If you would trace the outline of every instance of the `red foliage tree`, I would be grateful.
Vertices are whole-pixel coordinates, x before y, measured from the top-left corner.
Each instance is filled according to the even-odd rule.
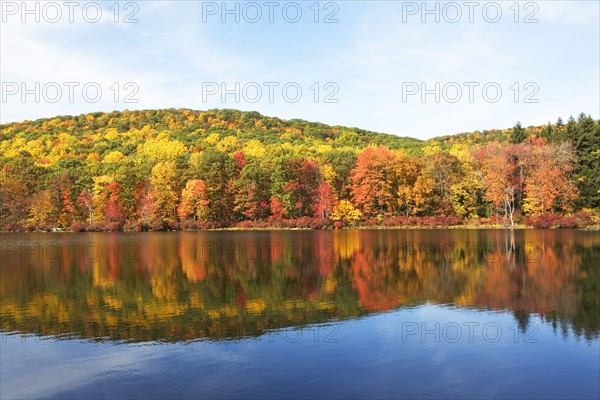
[[[352,183],[351,190],[355,204],[362,212],[366,216],[374,216],[380,214],[389,214],[396,211],[398,202],[398,178],[397,180],[399,156],[388,148],[384,146],[370,147],[364,150],[358,157],[356,166],[352,172]]]
[[[331,186],[326,182],[322,182],[317,191],[317,201],[316,206],[315,217],[319,218],[324,219],[330,216],[332,212],[333,208],[337,203]]]
[[[105,219],[109,222],[123,222],[123,208],[121,204],[120,195],[120,186],[118,182],[113,182],[107,185],[106,189],[108,193],[108,198],[104,209]]]
[[[270,203],[271,215],[270,220],[275,221],[280,221],[283,219],[285,214],[285,210],[283,206],[283,203],[273,197],[270,198]]]

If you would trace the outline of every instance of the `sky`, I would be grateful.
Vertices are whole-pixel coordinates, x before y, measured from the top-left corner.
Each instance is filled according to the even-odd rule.
[[[0,51],[1,123],[101,111],[165,108],[189,108],[194,109],[233,108],[286,119],[296,118],[426,139],[436,136],[479,130],[512,127],[518,120],[525,126],[543,124],[583,112],[600,118],[600,10],[598,1],[498,1],[494,2],[402,1],[193,1],[9,1],[1,0]]]

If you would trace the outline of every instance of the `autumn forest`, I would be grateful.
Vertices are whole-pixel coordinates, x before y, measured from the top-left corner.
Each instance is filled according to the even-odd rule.
[[[13,231],[44,230],[132,231],[225,228],[338,228],[350,226],[441,226],[464,225],[486,226],[585,227],[600,224],[600,122],[585,114],[541,126],[522,127],[520,123],[508,129],[457,134],[423,141],[417,139],[298,120],[286,120],[233,110],[192,111],[170,109],[87,114],[78,116],[66,116],[0,125],[0,229]]]

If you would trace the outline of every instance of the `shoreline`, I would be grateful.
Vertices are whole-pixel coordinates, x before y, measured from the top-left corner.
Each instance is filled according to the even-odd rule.
[[[28,230],[16,231],[0,230],[0,234],[21,233],[125,233],[158,232],[191,232],[214,231],[232,232],[257,231],[333,231],[356,230],[462,230],[529,230],[533,229],[546,230],[551,230],[574,229],[584,231],[600,231],[600,225],[594,225],[585,227],[567,228],[560,227],[542,228],[537,228],[521,224],[512,226],[496,225],[457,225],[445,226],[441,225],[437,226],[380,226],[376,225],[335,228],[286,227],[232,227],[218,228],[196,229],[181,229],[147,230],[142,231],[132,230],[121,230],[117,231],[105,230],[83,231],[77,231],[66,228],[54,228],[50,230]]]

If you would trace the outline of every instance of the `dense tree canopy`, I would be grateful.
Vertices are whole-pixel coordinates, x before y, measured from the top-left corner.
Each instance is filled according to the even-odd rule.
[[[510,224],[521,222],[521,218],[559,213],[563,215],[600,207],[600,122],[586,115],[538,127],[522,127],[520,123],[507,130],[463,134],[426,141],[298,120],[285,121],[251,112],[228,110],[195,111],[170,109],[87,114],[0,125],[0,228],[5,229],[177,229],[234,226],[296,226],[319,227],[355,224],[419,224],[419,218],[450,218],[450,223],[487,218]]]

